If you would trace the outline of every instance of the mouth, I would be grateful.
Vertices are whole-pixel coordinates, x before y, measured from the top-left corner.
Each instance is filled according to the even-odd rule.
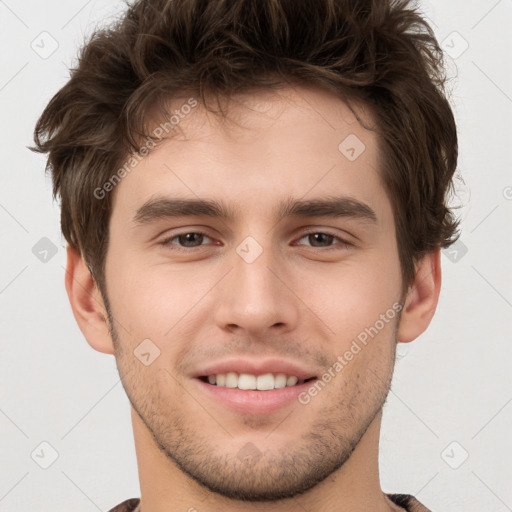
[[[197,383],[199,392],[209,401],[214,404],[237,414],[252,415],[268,415],[295,406],[303,407],[299,401],[300,394],[305,392],[319,379],[315,377],[308,377],[299,379],[298,376],[281,373],[270,373],[256,374],[229,372],[199,376],[193,380]]]
[[[307,391],[309,387],[317,381],[320,370],[312,367],[307,368],[301,362],[269,357],[257,359],[249,358],[232,358],[221,361],[213,362],[197,370],[191,377],[198,392],[213,405],[237,413],[256,415],[269,414],[287,408],[300,405],[299,395]]]
[[[199,377],[201,381],[212,386],[221,387],[246,391],[254,390],[261,391],[269,391],[292,387],[300,386],[305,383],[313,381],[317,377],[301,378],[294,375],[289,375],[282,373],[267,373],[258,375],[246,373],[227,372],[229,373],[223,373],[207,375]]]

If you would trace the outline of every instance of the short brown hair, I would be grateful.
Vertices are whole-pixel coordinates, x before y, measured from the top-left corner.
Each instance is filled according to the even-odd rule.
[[[394,210],[397,240],[404,284],[408,286],[415,276],[415,262],[426,253],[447,246],[456,239],[457,223],[446,203],[457,161],[457,133],[452,111],[446,96],[443,54],[428,23],[408,0],[141,0],[129,5],[126,14],[112,25],[94,32],[80,53],[79,62],[65,86],[51,99],[34,128],[35,151],[48,153],[47,169],[52,172],[54,197],[61,196],[61,229],[70,246],[80,251],[104,295],[104,265],[108,242],[108,225],[112,204],[112,193],[100,200],[93,192],[104,185],[130,152],[148,135],[147,114],[154,107],[185,91],[195,94],[207,108],[207,97],[223,97],[292,82],[317,86],[336,93],[341,99],[359,101],[371,109],[381,145],[381,175]]]

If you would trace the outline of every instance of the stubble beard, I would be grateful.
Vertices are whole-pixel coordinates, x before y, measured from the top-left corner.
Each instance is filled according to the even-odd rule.
[[[132,407],[151,435],[156,445],[169,461],[196,482],[209,491],[230,499],[248,502],[275,502],[296,497],[312,489],[338,470],[348,461],[360,441],[384,405],[391,385],[394,363],[394,349],[391,363],[377,374],[370,367],[363,379],[359,378],[351,392],[347,393],[345,383],[329,406],[323,408],[308,431],[297,440],[277,452],[249,443],[249,457],[241,457],[240,453],[232,452],[220,453],[211,436],[198,432],[194,418],[187,417],[178,410],[172,410],[167,399],[162,396],[158,386],[159,378],[145,383],[140,379],[140,369],[135,368],[135,362],[123,364],[127,355],[114,324],[108,302],[105,301],[110,331],[115,349],[115,355],[121,380]],[[291,413],[279,427],[294,430],[293,422],[300,419],[299,409]],[[209,422],[216,438],[221,428],[213,419]],[[394,327],[394,335],[396,340],[397,321]],[[297,408],[307,406],[297,404]]]

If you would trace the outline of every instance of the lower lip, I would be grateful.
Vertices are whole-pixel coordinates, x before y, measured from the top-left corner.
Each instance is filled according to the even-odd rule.
[[[316,379],[297,385],[278,389],[262,391],[252,390],[241,390],[237,388],[231,388],[213,385],[205,382],[199,379],[195,379],[203,391],[215,400],[237,412],[248,414],[269,414],[285,407],[293,403],[297,403],[299,394],[307,390],[316,380]]]

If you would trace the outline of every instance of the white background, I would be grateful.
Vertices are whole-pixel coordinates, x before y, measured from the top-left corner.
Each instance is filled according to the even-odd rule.
[[[123,3],[113,0],[24,1],[0,0],[0,117],[1,121],[0,252],[0,401],[0,511],[86,512],[106,511],[123,500],[140,496],[128,401],[121,386],[113,357],[95,352],[85,341],[74,321],[64,288],[65,244],[60,234],[58,205],[52,202],[50,180],[43,174],[45,158],[29,151],[35,121],[48,101],[67,80],[69,67],[86,33],[123,9]],[[512,322],[512,172],[512,70],[512,0],[433,0],[421,3],[445,49],[457,58],[449,58],[452,96],[459,128],[460,148],[458,197],[463,229],[456,262],[453,254],[443,254],[443,288],[437,314],[428,332],[412,344],[399,346],[397,367],[388,403],[385,407],[380,459],[382,487],[387,492],[411,493],[436,512],[512,511]],[[44,264],[31,250],[44,236],[54,244],[58,252]],[[50,461],[51,448],[40,443],[48,442],[59,455],[49,469],[43,469],[30,457],[34,451]],[[32,49],[44,36],[46,52],[52,44],[45,31],[59,44],[54,54],[44,59]]]

